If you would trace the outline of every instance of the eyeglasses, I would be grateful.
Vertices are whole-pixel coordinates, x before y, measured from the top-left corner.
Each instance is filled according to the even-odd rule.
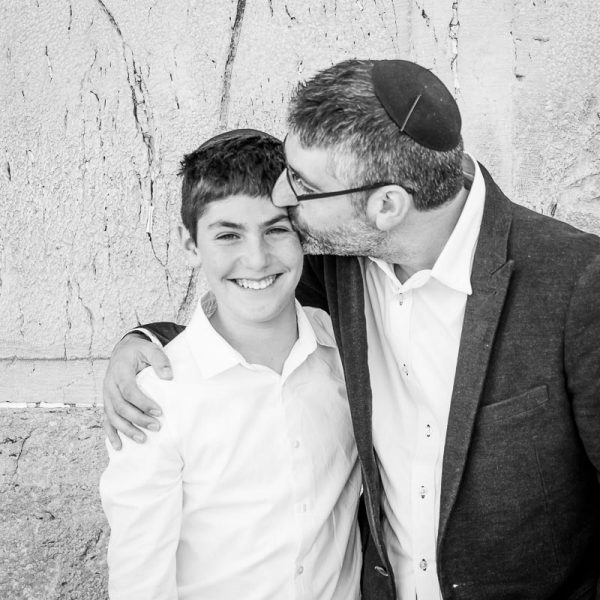
[[[299,184],[294,182],[293,170],[288,166],[286,166],[286,176],[288,183],[298,202],[302,201],[313,200],[344,195],[358,192],[371,190],[388,185],[395,185],[390,182],[379,182],[354,188],[334,191],[330,192],[314,193],[299,193],[297,188]]]

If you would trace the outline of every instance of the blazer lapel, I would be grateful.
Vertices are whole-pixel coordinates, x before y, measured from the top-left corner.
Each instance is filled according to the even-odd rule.
[[[364,285],[360,265],[356,257],[324,257],[324,277],[331,316],[344,369],[349,403],[357,447],[362,469],[363,481],[363,490],[366,497],[366,508],[374,543],[383,563],[386,555],[380,527],[380,477],[373,448],[372,431],[372,395],[368,365],[368,349],[364,303]]]
[[[513,268],[513,261],[506,261],[508,237],[512,218],[509,201],[495,184],[486,170],[480,165],[485,180],[486,194],[483,218],[474,260],[471,278],[473,292],[467,301],[450,409],[443,461],[438,546],[439,553],[450,515],[456,499],[466,461],[476,414],[485,379],[494,338],[502,310]]]

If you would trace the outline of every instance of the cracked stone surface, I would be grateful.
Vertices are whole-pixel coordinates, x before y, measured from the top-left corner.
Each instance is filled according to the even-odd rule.
[[[207,137],[229,127],[256,126],[283,135],[286,100],[297,81],[334,62],[348,57],[409,57],[433,69],[454,92],[462,109],[466,146],[486,165],[512,199],[592,231],[600,232],[600,99],[599,70],[600,13],[596,0],[543,1],[511,0],[483,4],[454,0],[337,0],[272,2],[174,0],[170,2],[110,0],[37,0],[25,3],[6,3],[0,10],[0,94],[1,110],[0,191],[4,209],[0,214],[0,358],[73,359],[107,358],[114,343],[132,324],[165,319],[186,321],[205,280],[190,273],[173,234],[178,221],[178,161]]]
[[[38,410],[0,411],[0,496],[3,500],[0,515],[0,597],[28,600],[98,600],[107,598],[105,557],[108,529],[100,504],[97,481],[106,463],[106,456],[99,409],[77,409],[53,411]]]

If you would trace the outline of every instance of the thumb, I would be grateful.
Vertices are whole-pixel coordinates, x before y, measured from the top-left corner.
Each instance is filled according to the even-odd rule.
[[[172,368],[170,362],[163,349],[151,343],[141,354],[141,361],[153,368],[157,376],[161,379],[169,380],[173,378]]]

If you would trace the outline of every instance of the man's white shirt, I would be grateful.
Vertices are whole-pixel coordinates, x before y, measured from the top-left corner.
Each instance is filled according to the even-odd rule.
[[[374,258],[361,259],[364,282],[370,380],[373,394],[373,438],[383,484],[384,533],[399,600],[442,600],[436,569],[436,545],[439,517],[443,453],[455,372],[467,298],[471,293],[471,269],[483,214],[485,183],[475,160],[475,174],[471,189],[456,226],[432,269],[417,272],[402,284],[395,275],[393,265]]]
[[[264,366],[248,364],[213,328],[200,306],[187,329],[165,348],[175,373],[173,381],[161,381],[150,368],[137,375],[140,388],[160,403],[164,416],[160,433],[151,433],[143,446],[124,439],[124,448],[117,453],[107,444],[111,460],[101,480],[101,497],[111,528],[108,558],[110,595],[113,600],[192,599],[214,600],[358,599],[361,564],[360,538],[356,520],[361,481],[342,369],[329,318],[323,311],[297,307],[299,337],[285,363],[281,375]]]

